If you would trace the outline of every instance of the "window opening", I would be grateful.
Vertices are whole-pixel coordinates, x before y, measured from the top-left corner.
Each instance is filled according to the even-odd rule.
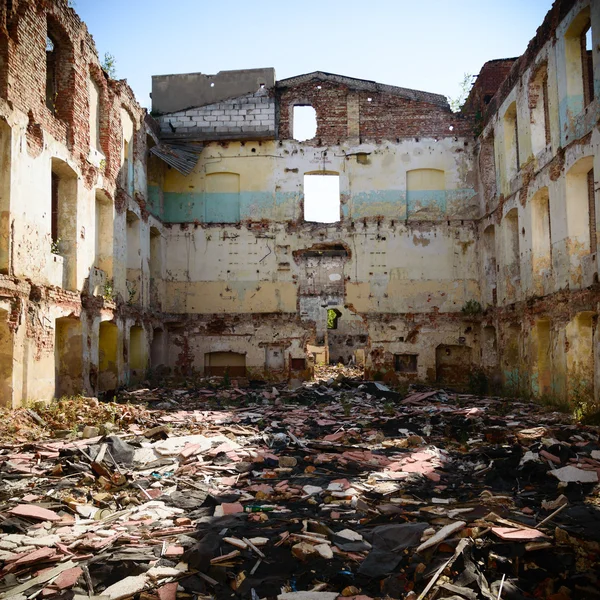
[[[57,243],[59,238],[58,231],[59,209],[59,177],[56,173],[52,172],[51,177],[51,234],[52,242]]]
[[[594,171],[592,168],[587,174],[588,194],[589,216],[590,244],[590,252],[594,254],[597,250],[596,216],[595,203],[594,176]]]
[[[551,250],[550,209],[548,188],[543,188],[534,197],[531,202],[532,208],[532,253],[534,277],[540,275],[545,271],[550,271],[552,267]]]
[[[304,177],[304,220],[309,222],[332,223],[340,221],[340,213],[341,207],[339,181],[339,175],[335,174],[326,173],[322,174],[306,174]]]
[[[342,315],[340,311],[336,309],[327,309],[327,328],[334,330],[338,328],[338,321]]]
[[[518,173],[519,167],[519,151],[518,128],[518,124],[516,102],[513,102],[506,111],[504,118],[504,145],[506,172],[507,178],[512,179]]]
[[[100,90],[94,81],[90,79],[88,84],[89,90],[89,117],[90,139],[90,148],[101,151],[100,140]]]
[[[412,354],[395,354],[394,359],[395,371],[405,373],[412,373],[417,372],[417,359],[418,355]]]
[[[549,113],[548,90],[548,79],[547,72],[545,72],[542,81],[543,107],[543,114],[545,141],[547,146],[550,142],[550,122]]]
[[[312,139],[316,136],[317,128],[316,110],[311,105],[298,105],[293,107],[293,138],[298,141],[304,141]]]
[[[104,271],[108,279],[111,279],[113,275],[113,251],[114,229],[114,217],[113,204],[108,196],[100,190],[96,190],[95,207],[96,211],[96,238],[95,253],[96,255],[94,264],[96,268]]]
[[[57,59],[58,49],[55,40],[48,34],[46,37],[46,106],[54,115],[56,111],[57,85]]]
[[[593,62],[592,45],[592,33],[591,24],[588,22],[582,33],[580,38],[581,48],[582,72],[583,80],[584,104],[586,106],[592,102],[594,98]]]
[[[307,369],[306,368],[306,359],[304,358],[291,358],[291,369],[295,371],[299,371]]]
[[[506,252],[506,259],[508,271],[511,278],[520,278],[520,261],[519,238],[519,234],[518,213],[516,208],[508,212],[505,218]]]
[[[588,156],[579,160],[568,172],[566,178],[566,193],[567,225],[568,237],[573,248],[569,251],[573,254],[580,252],[574,248],[586,248],[591,253],[595,252],[597,248],[595,198],[593,160],[593,156]]]

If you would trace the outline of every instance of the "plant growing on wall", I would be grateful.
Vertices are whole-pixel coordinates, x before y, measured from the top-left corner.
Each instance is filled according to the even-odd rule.
[[[482,313],[483,311],[482,305],[478,301],[474,300],[469,300],[462,306],[461,312],[466,315],[477,315]]]
[[[103,60],[101,66],[105,73],[110,77],[114,79],[116,76],[116,58],[110,52],[105,52]]]
[[[448,97],[448,101],[451,109],[454,112],[460,112],[470,92],[473,85],[473,75],[469,73],[464,73],[463,79],[459,85],[460,91],[459,95],[455,98]]]
[[[59,236],[58,238],[51,240],[51,252],[56,255],[60,255],[61,254],[60,249],[60,245],[62,240]]]
[[[105,282],[104,287],[103,294],[103,298],[108,301],[114,301],[114,281],[113,279],[109,279]]]
[[[131,305],[135,302],[134,301],[137,291],[137,287],[132,283],[128,281],[126,282],[128,293],[129,298],[128,296],[127,304]]]

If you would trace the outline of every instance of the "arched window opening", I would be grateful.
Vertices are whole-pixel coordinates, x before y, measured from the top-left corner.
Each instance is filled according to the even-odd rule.
[[[548,78],[547,67],[545,64],[540,67],[531,81],[529,87],[529,100],[532,152],[535,155],[544,150],[550,142],[550,129],[548,95]]]
[[[484,278],[485,286],[484,290],[486,303],[489,305],[495,305],[497,301],[497,267],[496,250],[495,225],[489,225],[484,231]]]
[[[140,300],[141,274],[141,250],[140,233],[141,223],[139,217],[131,211],[127,211],[126,218],[127,267],[126,274],[126,281],[128,298],[126,299],[129,304],[139,304]]]
[[[133,193],[134,176],[133,167],[133,152],[134,124],[132,119],[127,110],[121,108],[122,137],[121,174],[121,185],[131,196]]]
[[[60,23],[54,19],[52,15],[48,15],[47,22],[45,52],[46,79],[45,84],[45,105],[51,113],[63,121],[72,119],[72,108],[74,99],[73,88],[73,66],[74,60],[72,43]]]
[[[49,30],[46,37],[46,107],[54,114],[56,114],[56,103],[58,92],[58,79],[57,74],[58,58],[58,44]]]
[[[95,198],[95,213],[96,217],[95,240],[95,257],[94,266],[99,269],[105,272],[106,276],[109,280],[113,277],[114,231],[114,206],[111,200],[104,191],[97,188]]]
[[[589,156],[581,159],[567,172],[566,187],[567,229],[570,242],[573,247],[579,246],[585,248],[591,253],[596,253],[597,246],[596,220],[593,157]]]
[[[504,140],[505,166],[507,179],[512,179],[517,173],[520,167],[519,154],[518,124],[516,102],[513,102],[506,111],[503,119],[504,125]]]
[[[102,152],[100,141],[100,90],[96,84],[92,79],[88,79],[89,99],[89,121],[90,143],[90,149]]]
[[[52,158],[51,165],[50,193],[51,199],[51,220],[50,224],[51,244],[51,252],[64,257],[63,285],[66,289],[77,290],[76,273],[77,247],[77,196],[78,178],[74,170],[65,162],[57,158]]]
[[[506,214],[504,219],[505,247],[505,258],[508,274],[513,279],[520,277],[520,261],[519,238],[519,227],[518,210],[514,208]]]
[[[542,274],[551,270],[552,266],[551,255],[551,236],[550,209],[548,188],[542,188],[532,199],[532,252],[534,277]]]
[[[587,6],[575,17],[565,34],[565,57],[567,94],[569,102],[569,113],[575,116],[582,112],[594,99],[595,93],[594,89],[593,72],[592,33],[590,15],[590,7]]]

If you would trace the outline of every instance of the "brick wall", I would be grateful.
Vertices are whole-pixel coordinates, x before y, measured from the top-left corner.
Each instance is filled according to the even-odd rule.
[[[125,80],[117,81],[109,79],[101,68],[94,42],[85,25],[65,0],[13,0],[10,11],[6,1],[0,3],[0,96],[12,103],[15,108],[30,115],[30,127],[38,129],[68,147],[79,166],[87,188],[92,187],[101,169],[89,162],[90,145],[88,80],[92,77],[100,91],[100,143],[105,159],[102,169],[105,188],[114,196],[120,168],[122,133],[120,110],[122,106],[130,113],[136,125],[138,136],[134,141],[134,159],[136,151],[145,153],[145,138],[142,125],[146,111],[140,107]],[[46,36],[50,32],[57,46],[57,82],[54,114],[46,105]]]
[[[479,119],[485,112],[487,106],[508,75],[516,59],[516,58],[496,60],[486,62],[481,69],[465,103],[463,109],[463,113],[470,114],[477,114]]]
[[[230,137],[243,137],[257,134],[262,136],[275,136],[275,103],[265,90],[261,89],[255,93],[200,107],[163,115],[159,119],[162,133],[166,137],[200,137],[204,139],[216,139]]]
[[[472,125],[468,119],[453,113],[450,109],[417,97],[418,91],[412,99],[387,91],[356,90],[343,83],[315,79],[277,89],[279,108],[279,138],[290,140],[293,136],[293,106],[298,105],[310,105],[315,109],[317,116],[317,131],[313,143],[318,144],[338,144],[348,139],[353,128],[349,128],[348,109],[350,96],[358,96],[359,137],[361,141],[376,141],[421,137],[452,137],[472,134]],[[379,86],[388,88],[392,86]]]

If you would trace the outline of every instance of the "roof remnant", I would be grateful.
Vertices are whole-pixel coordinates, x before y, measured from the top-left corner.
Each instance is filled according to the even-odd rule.
[[[150,152],[184,175],[189,175],[194,169],[198,161],[200,153],[204,147],[204,144],[188,143],[187,144],[179,143],[179,144],[163,142],[150,148]]]
[[[311,80],[322,81],[329,81],[338,84],[342,84],[354,89],[375,92],[383,92],[395,95],[411,100],[425,102],[437,105],[444,108],[450,108],[446,96],[438,94],[379,83],[373,81],[354,78],[342,75],[328,73],[320,71],[300,75],[277,81],[276,88],[283,88],[292,87]]]

